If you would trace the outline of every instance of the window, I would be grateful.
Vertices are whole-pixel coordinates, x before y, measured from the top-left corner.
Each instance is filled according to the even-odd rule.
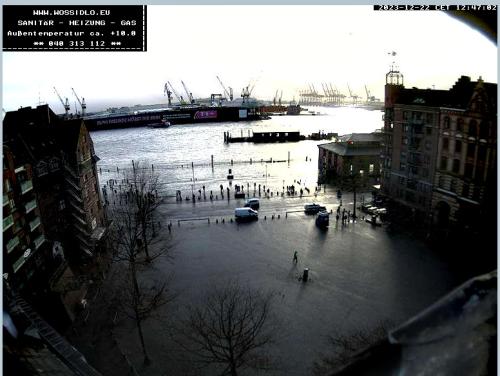
[[[65,208],[65,204],[64,200],[60,200],[59,203],[59,210],[64,210]]]
[[[446,170],[447,168],[448,159],[445,157],[441,157],[441,161],[440,166],[441,169]]]
[[[426,121],[429,125],[430,124],[433,122],[433,114],[431,113],[427,113],[426,116]]]
[[[457,173],[458,174],[460,170],[460,160],[458,159],[454,159],[453,162],[452,171],[453,173]]]
[[[452,179],[450,183],[450,191],[455,193],[456,191],[456,186],[457,184],[455,179]]]
[[[469,124],[469,126],[468,135],[472,137],[476,137],[477,133],[477,122],[475,120],[471,120]]]
[[[440,175],[438,181],[438,185],[440,188],[444,188],[445,182],[444,176]]]
[[[58,158],[52,158],[49,163],[49,168],[51,172],[59,169],[59,163],[57,159]]]
[[[442,149],[446,151],[448,151],[449,145],[449,139],[447,138],[443,138],[442,141]]]
[[[476,148],[475,144],[470,143],[468,144],[467,153],[467,157],[470,158],[474,158],[475,154],[475,150]]]
[[[407,153],[403,151],[402,153],[401,151],[400,158],[402,160],[406,160],[407,154]]]
[[[37,174],[38,176],[42,176],[48,174],[48,172],[47,163],[42,161],[38,163],[36,167]]]
[[[406,164],[402,162],[400,164],[400,171],[405,171],[406,169]]]
[[[477,157],[478,161],[484,162],[486,159],[486,154],[487,150],[485,145],[479,145],[478,149],[478,153]]]
[[[458,118],[457,120],[456,129],[457,132],[463,132],[463,128],[464,122],[462,118]]]
[[[447,115],[444,119],[443,124],[444,129],[449,129],[450,127],[450,119]]]
[[[405,133],[407,133],[409,129],[409,125],[407,124],[403,124],[402,131]]]
[[[466,163],[464,171],[464,176],[467,178],[472,178],[473,176],[473,164],[471,163]]]
[[[426,131],[426,135],[432,135],[432,127],[425,127]]]
[[[404,120],[408,120],[409,118],[409,113],[408,111],[404,111],[403,114],[403,118]]]
[[[374,164],[369,164],[369,173],[372,174],[373,174],[374,170]]]
[[[425,143],[425,150],[430,151],[432,148],[432,142],[430,140],[426,140]]]
[[[408,138],[404,136],[402,138],[402,144],[407,145],[408,143]]]
[[[483,139],[484,139],[488,138],[489,132],[488,126],[487,122],[483,121],[480,123],[479,130],[479,137]]]
[[[429,169],[427,168],[423,168],[422,171],[422,177],[426,177],[425,178],[429,176]]]
[[[455,153],[461,153],[462,147],[462,142],[458,140],[455,140]]]
[[[470,188],[469,184],[463,184],[462,191],[462,195],[463,197],[467,197],[469,196]]]

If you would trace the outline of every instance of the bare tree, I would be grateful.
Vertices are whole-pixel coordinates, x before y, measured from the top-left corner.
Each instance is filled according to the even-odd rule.
[[[327,340],[329,345],[330,353],[319,360],[314,362],[313,370],[313,374],[317,376],[324,375],[329,375],[341,368],[349,364],[356,356],[360,352],[378,343],[387,337],[388,329],[392,326],[390,322],[386,321],[377,324],[373,329],[358,329],[351,333],[346,335],[338,334],[328,335]]]
[[[173,295],[167,296],[167,282],[140,282],[138,276],[138,267],[143,263],[139,257],[141,252],[141,240],[143,236],[142,224],[134,205],[124,205],[113,211],[113,219],[110,231],[111,243],[113,247],[113,258],[116,267],[125,269],[125,273],[115,273],[123,277],[115,283],[116,289],[115,301],[125,314],[135,322],[144,357],[144,363],[148,364],[150,360],[146,350],[142,326],[143,321],[150,316],[155,309],[172,299]]]
[[[237,282],[230,282],[221,287],[214,287],[201,306],[189,307],[189,312],[184,323],[183,332],[184,338],[188,340],[183,346],[202,364],[216,364],[224,367],[222,374],[236,376],[238,369],[249,367],[263,369],[269,368],[271,362],[258,351],[273,342],[276,337],[276,328],[271,322],[271,309],[273,294],[244,288]]]
[[[159,175],[155,173],[153,167],[149,168],[147,162],[136,162],[132,161],[132,169],[127,171],[125,176],[130,186],[129,194],[131,198],[127,203],[134,210],[139,228],[140,244],[144,250],[147,262],[151,261],[153,257],[150,254],[150,244],[156,235],[155,228],[155,214],[156,210],[161,203],[161,198],[157,194],[159,186]]]

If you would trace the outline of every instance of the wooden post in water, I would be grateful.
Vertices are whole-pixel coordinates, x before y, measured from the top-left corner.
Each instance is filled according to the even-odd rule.
[[[212,154],[211,156],[211,163],[212,171],[214,168],[214,159]]]

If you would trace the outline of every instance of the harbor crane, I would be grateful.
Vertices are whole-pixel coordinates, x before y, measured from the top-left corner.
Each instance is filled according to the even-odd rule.
[[[365,89],[367,97],[366,101],[369,102],[373,102],[379,100],[373,96],[365,84]]]
[[[85,116],[86,108],[85,98],[84,100],[83,96],[81,101],[80,99],[73,88],[71,88],[72,91],[77,100],[80,105],[82,112],[81,110],[81,115],[82,117]]]
[[[168,100],[168,106],[171,106],[172,92],[169,88],[169,87],[168,83],[165,83],[164,88],[164,96],[166,93]]]
[[[181,79],[181,83],[186,93],[190,104],[194,104],[195,102],[193,98],[192,92],[190,92],[183,81]]]
[[[243,102],[246,102],[244,101],[249,99],[250,97],[257,81],[256,79],[252,84],[252,82],[242,89],[241,97],[243,98]]]
[[[169,85],[172,92],[180,104],[183,105],[185,104],[185,102],[182,96],[179,95],[170,82],[171,81],[167,81],[168,87]]]
[[[227,99],[228,97],[231,102],[233,99],[233,90],[230,86],[229,88],[229,92],[226,88],[219,76],[216,76],[216,77],[218,80],[223,89]]]
[[[69,116],[70,106],[67,96],[65,99],[65,103],[55,87],[53,87],[55,92],[64,108],[65,112],[64,118],[67,119]]]
[[[357,98],[358,100],[359,96],[355,94],[353,94],[350,88],[349,84],[347,84],[349,92],[350,97],[353,99],[353,104],[356,104],[357,102]]]

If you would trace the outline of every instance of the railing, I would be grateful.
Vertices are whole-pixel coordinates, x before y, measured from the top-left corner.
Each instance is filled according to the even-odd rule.
[[[8,195],[3,195],[3,206],[7,206],[5,205],[9,204],[9,199]]]
[[[35,249],[38,249],[41,245],[42,244],[45,242],[45,237],[43,234],[39,236],[34,240]]]
[[[12,215],[10,215],[3,219],[3,231],[7,230],[9,228],[13,225],[14,220]]]
[[[33,199],[25,205],[26,214],[32,211],[33,209],[37,207],[37,204],[36,199]]]
[[[29,191],[33,188],[33,185],[31,180],[26,180],[28,181],[21,182],[21,193],[23,194]]]
[[[34,220],[29,223],[30,229],[30,231],[34,231],[40,224],[41,222],[39,217],[36,217]]]
[[[18,244],[19,246],[20,241],[18,236],[16,236],[8,242],[7,243],[6,245],[7,253],[10,253]]]

